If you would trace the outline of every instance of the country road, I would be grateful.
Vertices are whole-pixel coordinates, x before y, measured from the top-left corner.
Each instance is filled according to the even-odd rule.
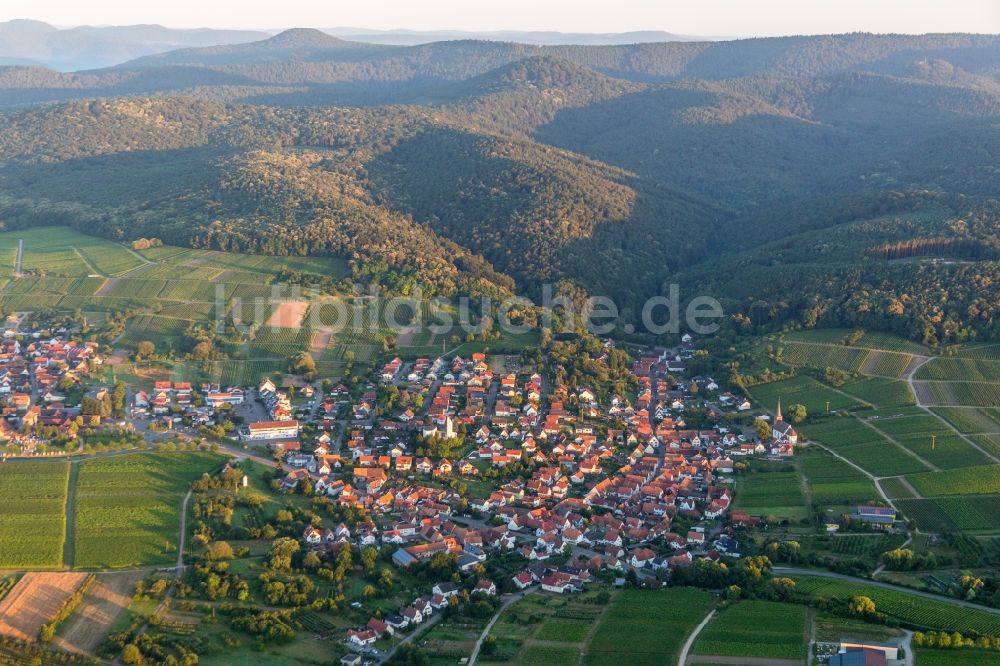
[[[706,616],[693,630],[687,638],[683,646],[678,659],[678,666],[685,666],[689,653],[697,638],[705,627],[711,620],[717,611],[713,608]]]

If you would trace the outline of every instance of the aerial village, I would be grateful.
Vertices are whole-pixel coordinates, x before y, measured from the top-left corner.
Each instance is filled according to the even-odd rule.
[[[301,492],[303,486],[365,516],[359,523],[307,527],[300,537],[304,547],[322,552],[344,545],[392,547],[392,563],[403,570],[442,554],[455,556],[459,573],[472,576],[490,556],[511,556],[524,564],[505,580],[476,580],[474,592],[491,595],[536,586],[555,595],[577,592],[597,577],[623,584],[626,578],[656,582],[701,558],[740,557],[740,544],[729,525],[755,525],[761,518],[730,511],[734,490],[734,461],[747,456],[790,457],[798,441],[795,429],[775,414],[773,441],[755,442],[721,425],[722,409],[738,412],[750,408],[724,392],[708,413],[716,425],[695,429],[685,423],[685,405],[694,399],[688,387],[696,383],[703,395],[717,395],[719,387],[710,377],[685,378],[685,357],[694,348],[689,344],[677,350],[659,349],[640,353],[630,368],[637,390],[631,395],[601,394],[596,387],[552,385],[543,373],[523,371],[521,357],[474,353],[467,357],[387,361],[360,393],[340,384],[312,393],[302,409],[268,378],[252,389],[203,386],[203,414],[209,419],[216,404],[254,408],[261,418],[248,422],[236,433],[245,445],[278,458],[284,471],[273,487],[285,493]],[[448,604],[458,589],[445,579],[398,612],[348,631],[348,642],[363,649],[385,634],[417,624]],[[152,405],[180,402],[190,388],[184,384],[158,387]]]
[[[96,342],[79,342],[68,339],[65,329],[47,337],[38,332],[27,336],[19,335],[16,328],[7,327],[0,341],[0,400],[3,417],[0,421],[0,439],[8,445],[7,453],[45,455],[48,451],[48,444],[54,440],[66,441],[74,439],[80,427],[101,425],[100,409],[85,409],[79,398],[86,381],[103,362]],[[88,396],[97,404],[111,401],[108,389],[96,389]],[[77,394],[75,400],[67,400],[71,394]]]
[[[473,592],[489,596],[535,587],[555,595],[579,592],[593,579],[624,586],[626,579],[660,585],[672,572],[703,558],[741,557],[734,527],[758,525],[762,518],[732,510],[735,462],[748,456],[785,457],[793,455],[799,436],[776,410],[771,441],[757,441],[723,425],[722,414],[749,411],[750,403],[724,391],[711,377],[688,377],[686,362],[695,348],[687,339],[680,348],[643,350],[632,354],[630,392],[621,395],[597,386],[569,386],[551,381],[554,373],[525,370],[521,356],[476,353],[466,356],[388,360],[361,388],[328,382],[292,389],[266,377],[255,388],[165,381],[132,391],[126,419],[150,435],[167,430],[196,433],[230,419],[242,424],[225,436],[248,452],[272,458],[281,470],[272,487],[279,493],[309,492],[358,511],[364,518],[354,524],[308,525],[300,537],[304,549],[334,552],[343,545],[392,547],[391,564],[403,570],[442,555],[453,556],[462,576],[477,576],[488,558],[501,556],[520,564],[502,580],[476,579]],[[64,408],[58,391],[80,383],[92,365],[102,362],[93,343],[80,346],[59,340],[20,342],[9,336],[2,340],[0,392],[6,405],[0,425],[25,448],[34,436],[36,423],[64,429],[81,417],[79,408]],[[459,589],[452,580],[441,580],[404,608],[347,631],[347,644],[363,650],[388,633],[403,631],[456,602]],[[694,429],[685,422],[686,409],[697,401],[711,423]],[[606,339],[596,361],[616,347]]]

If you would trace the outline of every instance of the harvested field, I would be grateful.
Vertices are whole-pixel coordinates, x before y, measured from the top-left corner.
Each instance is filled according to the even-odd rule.
[[[333,336],[333,333],[331,329],[324,328],[315,330],[311,339],[309,348],[309,352],[315,361],[319,361],[328,347]]]
[[[309,306],[308,301],[284,301],[277,305],[271,315],[267,322],[267,326],[283,328],[300,328]]]
[[[86,579],[89,575],[85,573],[51,572],[30,572],[25,574],[10,592],[0,603],[0,633],[27,641],[36,641],[40,627],[50,621]]]
[[[92,654],[103,638],[109,632],[120,615],[128,606],[131,601],[135,583],[142,578],[141,572],[122,572],[118,573],[99,574],[85,594],[83,602],[73,615],[63,623],[54,642],[55,646],[68,651]]]

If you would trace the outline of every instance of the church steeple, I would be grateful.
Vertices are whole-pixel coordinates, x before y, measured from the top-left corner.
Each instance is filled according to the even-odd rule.
[[[777,408],[775,416],[775,422],[779,422],[783,421],[780,398],[779,396],[777,404]]]

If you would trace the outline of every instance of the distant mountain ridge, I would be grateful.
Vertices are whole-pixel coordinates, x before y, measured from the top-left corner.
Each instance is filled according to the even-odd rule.
[[[145,56],[196,47],[229,46],[266,40],[278,34],[285,35],[272,45],[296,48],[334,48],[336,41],[396,46],[410,46],[451,40],[482,40],[512,42],[540,45],[579,44],[598,45],[677,41],[703,41],[707,38],[681,35],[660,31],[640,31],[621,33],[563,33],[551,31],[460,31],[375,30],[349,27],[320,30],[294,29],[285,31],[206,29],[176,29],[155,25],[105,26],[82,26],[61,29],[44,22],[26,19],[0,22],[0,65],[38,65],[61,71],[75,71],[111,67]]]
[[[199,29],[172,29],[157,25],[107,26],[85,26],[61,29],[40,21],[15,20],[0,23],[0,64],[35,64],[63,71],[70,71],[108,67],[145,55],[187,47],[198,47],[251,41],[267,37],[266,33],[254,31]]]

